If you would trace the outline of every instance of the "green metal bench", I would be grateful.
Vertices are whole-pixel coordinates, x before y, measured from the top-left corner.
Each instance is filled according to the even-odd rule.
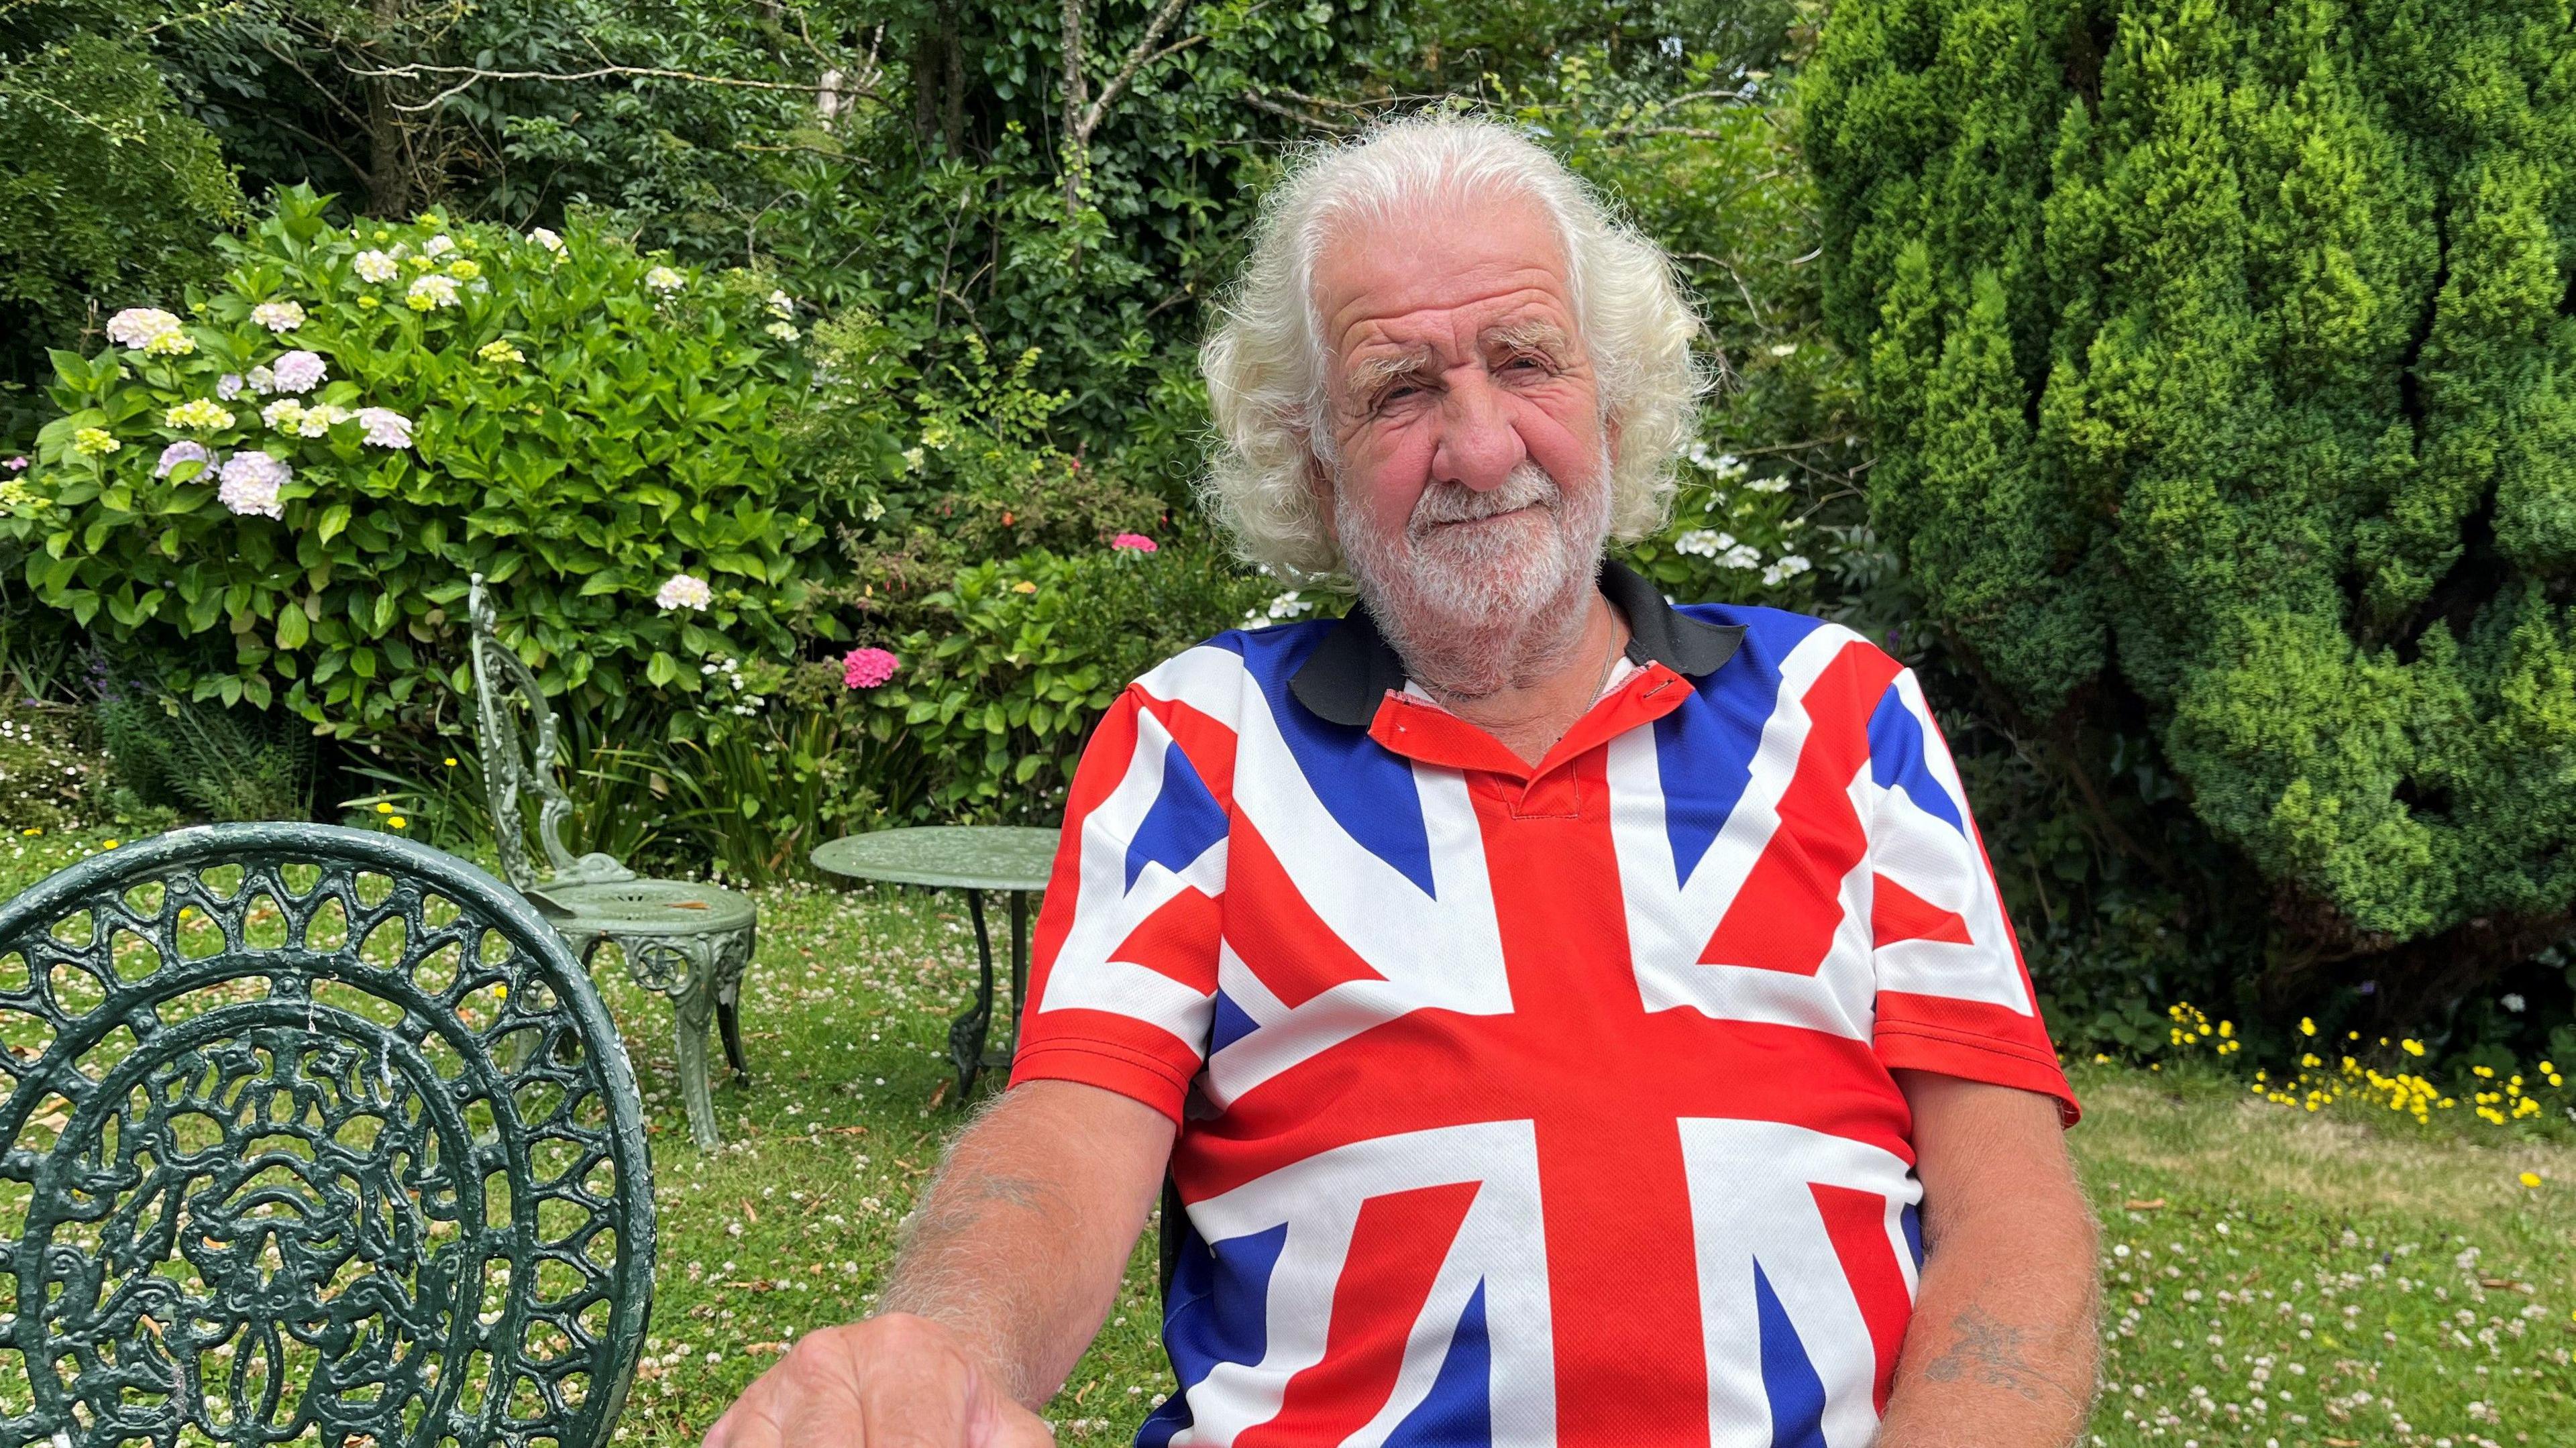
[[[498,636],[495,612],[478,573],[469,590],[478,741],[487,795],[504,873],[545,913],[586,968],[602,943],[616,942],[635,981],[673,999],[678,1073],[693,1138],[702,1150],[720,1144],[709,1088],[707,1040],[710,1021],[720,1024],[726,1058],[746,1083],[750,1076],[741,1043],[738,1008],[740,983],[756,944],[756,906],[745,896],[708,885],[640,877],[607,853],[571,855],[560,838],[573,807],[557,776],[558,723],[532,671]],[[527,850],[524,809],[532,800],[537,806],[537,832],[549,869],[541,876]]]
[[[182,830],[83,860],[0,907],[0,1445],[266,1448],[298,1440],[333,1448],[603,1448],[615,1424],[647,1329],[655,1248],[652,1189],[641,1107],[623,1047],[593,986],[554,930],[518,895],[472,864],[402,839],[325,825],[245,824]]]

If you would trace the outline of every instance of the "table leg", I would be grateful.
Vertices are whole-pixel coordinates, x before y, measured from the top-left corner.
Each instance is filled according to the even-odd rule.
[[[994,1005],[995,983],[990,936],[983,910],[982,891],[974,888],[965,889],[979,952],[979,984],[976,1004],[952,1022],[949,1034],[950,1055],[958,1073],[960,1105],[970,1091],[981,1069]]]
[[[1027,891],[1013,891],[1011,895],[1013,1012],[1009,1042],[1009,1055],[1015,1060],[1028,989],[1028,928]]]

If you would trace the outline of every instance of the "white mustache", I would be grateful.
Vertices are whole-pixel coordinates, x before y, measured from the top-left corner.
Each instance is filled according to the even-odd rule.
[[[1508,513],[1536,504],[1555,510],[1561,501],[1561,490],[1545,470],[1534,462],[1526,460],[1514,468],[1497,488],[1481,493],[1460,483],[1444,482],[1427,487],[1421,496],[1407,524],[1408,536],[1417,541],[1433,528],[1445,524],[1479,521]]]

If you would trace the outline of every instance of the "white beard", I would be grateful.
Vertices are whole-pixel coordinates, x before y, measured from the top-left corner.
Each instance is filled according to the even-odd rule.
[[[1362,515],[1349,488],[1335,485],[1335,527],[1348,569],[1382,634],[1414,677],[1454,696],[1477,697],[1546,672],[1579,642],[1610,524],[1609,453],[1604,447],[1597,484],[1569,496],[1540,466],[1525,460],[1493,491],[1481,494],[1453,482],[1427,486],[1400,537],[1379,533]],[[1518,514],[1505,522],[1478,523],[1508,513]]]

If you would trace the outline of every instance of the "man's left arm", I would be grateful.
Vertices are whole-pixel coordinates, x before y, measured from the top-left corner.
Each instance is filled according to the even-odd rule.
[[[2056,1101],[2036,1093],[1924,1071],[1899,1070],[1894,1073],[1913,1110],[1917,1171],[1924,1187],[1925,1263],[1877,1448],[2061,1448],[2080,1439],[2095,1396],[2098,1278],[2096,1227],[2064,1143]]]

